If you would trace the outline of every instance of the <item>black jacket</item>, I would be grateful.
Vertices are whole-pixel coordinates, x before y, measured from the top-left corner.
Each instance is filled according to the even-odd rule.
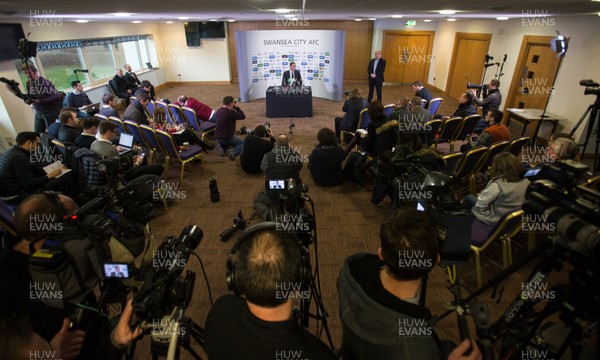
[[[367,100],[362,98],[348,98],[344,103],[342,109],[345,113],[340,123],[340,130],[347,131],[356,131],[360,117],[360,112],[368,106]]]
[[[272,150],[274,146],[273,142],[266,139],[262,139],[249,133],[244,141],[243,151],[240,156],[240,163],[243,170],[247,173],[254,174],[258,174],[262,173],[261,167],[261,163],[264,156],[266,154]]]
[[[386,121],[384,117],[380,119],[373,119],[368,128],[368,135],[361,143],[361,144],[365,151],[375,156],[377,156],[386,150],[390,150],[395,146],[398,141],[398,130],[399,132],[398,122],[394,120]],[[383,127],[378,133],[377,128]]]
[[[421,98],[426,100],[428,105],[432,98],[432,95],[430,91],[430,90],[424,87],[422,88],[416,92],[415,96],[421,97]]]
[[[134,99],[128,106],[125,111],[123,115],[123,120],[130,120],[135,122],[139,125],[148,125],[148,121],[146,113],[143,106],[138,101]]]
[[[124,75],[122,78],[117,75],[115,75],[111,81],[112,86],[118,97],[125,98],[131,96],[132,96],[132,94],[128,94],[127,90],[131,90]]]
[[[0,156],[0,197],[11,197],[27,193],[31,194],[46,184],[49,180],[43,169],[31,165],[29,152],[23,148],[16,145]]]
[[[82,190],[86,189],[92,186],[99,186],[107,184],[106,176],[100,173],[98,170],[97,162],[102,158],[88,148],[81,148],[74,152],[75,160],[76,158],[78,184]]]
[[[309,157],[308,169],[310,169],[314,182],[323,186],[333,186],[341,184],[343,180],[342,163],[346,156],[344,150],[339,146],[322,146],[318,145],[313,151]]]
[[[283,74],[281,86],[285,86],[289,85],[290,74],[290,70],[286,70]],[[301,75],[299,70],[294,70],[294,76],[295,82],[294,86],[301,86],[302,84],[302,80]]]
[[[374,57],[373,59],[371,59],[368,65],[367,72],[368,70],[368,80],[371,81],[379,82],[383,82],[385,81],[384,74],[386,66],[386,60],[382,58],[380,58],[378,63],[377,65],[377,69],[373,69],[375,61]],[[373,79],[370,75],[372,74],[375,73],[376,77]]]
[[[81,135],[82,131],[79,129],[68,125],[62,124],[59,130],[58,135],[58,139],[63,142],[66,143],[74,144],[76,139]]]
[[[468,116],[477,114],[477,110],[473,104],[459,104],[459,105],[457,109],[453,115],[455,117],[459,117],[464,118]]]

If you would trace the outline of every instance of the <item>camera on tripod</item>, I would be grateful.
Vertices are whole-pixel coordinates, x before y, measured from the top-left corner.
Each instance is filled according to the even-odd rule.
[[[580,86],[585,86],[586,88],[584,92],[584,95],[591,95],[589,94],[600,96],[600,84],[590,79],[584,79],[579,82]]]

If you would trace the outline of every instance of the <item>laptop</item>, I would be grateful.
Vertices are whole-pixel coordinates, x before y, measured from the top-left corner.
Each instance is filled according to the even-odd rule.
[[[86,106],[85,111],[88,113],[97,112],[99,111],[100,103],[94,103],[96,104],[91,104]]]
[[[127,153],[131,151],[133,146],[134,137],[130,134],[122,133],[121,132],[119,142],[119,146],[123,148],[122,150],[119,150],[119,156]]]

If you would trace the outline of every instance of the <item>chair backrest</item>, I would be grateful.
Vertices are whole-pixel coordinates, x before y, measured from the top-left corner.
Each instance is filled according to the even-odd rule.
[[[436,139],[436,135],[437,135],[439,130],[443,123],[443,121],[439,119],[435,119],[437,120],[433,120],[426,122],[425,126],[426,132],[426,136],[427,144],[429,145],[433,144]]]
[[[95,114],[94,117],[98,119],[100,121],[104,121],[108,120],[108,117],[105,116],[100,114]]]
[[[64,143],[57,139],[52,139],[51,142],[55,145],[56,149],[63,155],[64,158],[66,155],[66,147]]]
[[[150,145],[155,149],[159,150],[164,153],[164,150],[160,144],[160,142],[154,130],[150,127],[146,125],[139,125],[140,130],[144,135]]]
[[[522,137],[516,139],[512,141],[510,145],[506,151],[511,152],[514,156],[518,157],[520,154],[523,147],[531,141],[531,137]]]
[[[480,172],[481,171],[485,172],[492,163],[494,157],[500,153],[505,151],[508,147],[510,145],[510,141],[501,141],[496,143],[495,143],[489,147],[488,151],[480,168]]]
[[[116,97],[118,97],[118,96],[114,88],[113,89],[112,80],[108,80],[107,82],[107,86],[112,94]]]
[[[127,129],[125,127],[122,120],[117,118],[113,116],[111,116],[107,119],[117,125],[119,132],[120,133],[124,132],[128,133]]]
[[[384,113],[386,116],[387,117],[393,112],[395,108],[395,104],[389,104],[384,106]]]
[[[459,117],[456,117],[445,120],[441,127],[439,135],[439,140],[454,141],[457,137],[461,129],[463,123],[463,119]]]
[[[146,108],[150,115],[150,118],[152,118],[154,113],[155,105],[153,100],[150,100]]]
[[[487,240],[479,246],[482,250],[494,241],[503,237],[511,238],[518,234],[522,227],[522,215],[524,214],[524,210],[519,209],[512,211],[510,211],[503,215],[495,225],[491,227],[490,231],[487,235]]]
[[[156,107],[159,107],[164,109],[166,114],[166,120],[170,123],[174,122],[172,120],[170,111],[168,106],[167,103],[160,101],[156,101],[155,104]]]
[[[455,169],[464,157],[464,154],[461,152],[453,152],[455,153],[451,153],[447,154],[442,157],[445,162],[445,163],[444,167],[440,170],[449,174],[453,174]]]
[[[155,130],[155,132],[160,143],[167,154],[172,157],[179,159],[179,154],[176,146],[170,134],[164,131],[159,130]]]
[[[462,177],[469,176],[475,173],[480,168],[482,160],[487,153],[488,148],[484,146],[471,149],[465,153],[464,158],[461,162],[456,171],[455,174],[456,177]]]
[[[464,118],[463,123],[462,129],[460,134],[457,139],[463,139],[471,135],[473,131],[479,122],[481,118],[482,117],[478,114],[474,114],[476,115],[471,115]]]
[[[133,121],[129,120],[125,120],[123,123],[128,132],[129,133],[133,136],[136,142],[140,145],[145,145],[147,142],[143,134],[140,129],[138,124]]]
[[[443,98],[435,98],[431,100],[428,105],[428,109],[431,114],[432,117],[436,115],[443,101]]]
[[[358,129],[367,129],[371,121],[371,119],[368,113],[368,109],[363,109],[360,113],[358,127]]]
[[[179,124],[187,124],[183,113],[181,107],[175,104],[168,104],[168,108],[170,109],[172,117],[175,122]]]
[[[201,130],[199,122],[196,115],[195,110],[189,107],[182,107],[182,111],[187,122],[194,130],[200,132]]]
[[[16,235],[16,227],[12,209],[6,204],[0,200],[0,227],[4,228],[10,235]],[[0,246],[0,250],[2,250],[2,246]]]

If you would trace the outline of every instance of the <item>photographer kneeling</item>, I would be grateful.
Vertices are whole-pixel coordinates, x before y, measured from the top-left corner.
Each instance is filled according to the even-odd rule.
[[[258,174],[262,173],[261,165],[264,155],[270,152],[274,148],[275,140],[271,132],[270,128],[267,128],[263,125],[258,125],[255,129],[253,134],[248,134],[244,141],[243,150],[240,156],[240,164],[244,172],[251,174]]]
[[[286,357],[277,353],[298,354],[294,358],[315,360],[320,359],[336,359],[325,344],[301,326],[293,311],[296,300],[304,297],[308,279],[312,272],[309,261],[303,253],[302,244],[293,234],[277,231],[276,223],[263,223],[254,226],[241,234],[228,257],[227,264],[227,276],[228,288],[238,296],[225,295],[217,300],[207,316],[205,326],[205,351],[210,360],[228,360],[242,357],[247,360],[277,359]]]

